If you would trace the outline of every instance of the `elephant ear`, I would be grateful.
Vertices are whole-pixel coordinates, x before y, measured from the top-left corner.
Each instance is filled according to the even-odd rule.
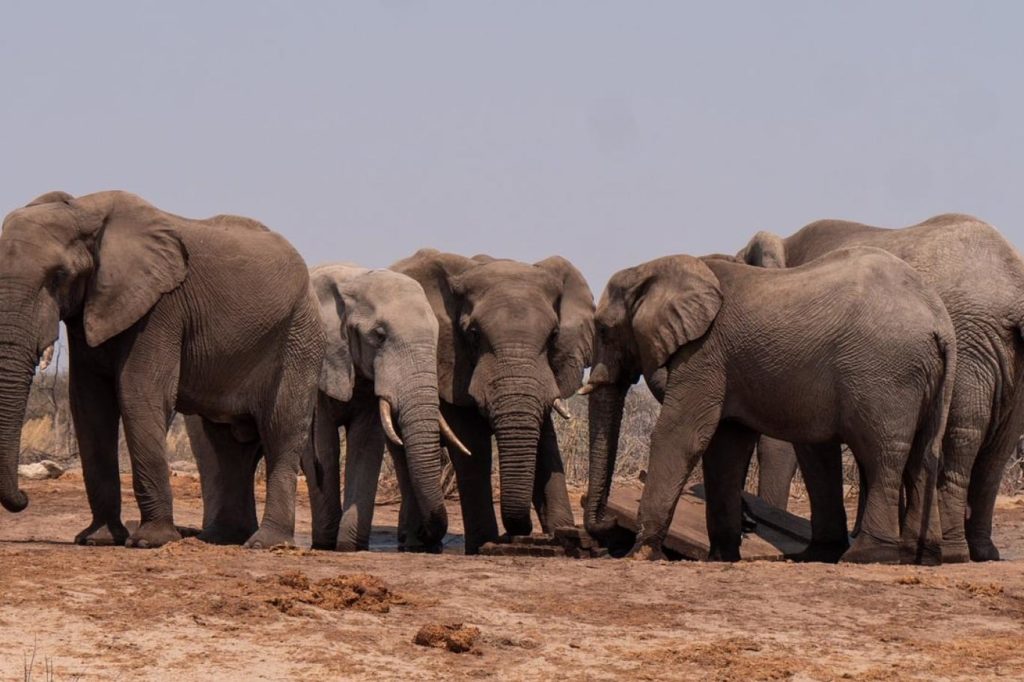
[[[464,339],[459,324],[462,302],[452,285],[452,279],[473,267],[480,265],[482,256],[472,259],[459,255],[440,252],[434,249],[421,249],[413,255],[392,265],[390,269],[411,277],[421,285],[438,321],[438,387],[440,397],[448,403],[468,406],[475,404],[468,392],[473,369],[473,352]]]
[[[141,201],[114,200],[97,235],[95,271],[88,284],[84,309],[84,323],[87,341],[90,346],[97,346],[125,330],[144,316],[157,302],[161,296],[174,290],[184,281],[188,268],[188,254],[168,215]]]
[[[534,264],[553,275],[562,285],[558,311],[559,319],[558,333],[551,349],[550,358],[561,397],[568,398],[582,385],[583,371],[591,362],[594,343],[594,318],[595,306],[592,292],[582,274],[567,260],[560,256],[553,256]]]
[[[66,192],[60,191],[51,191],[39,196],[27,204],[26,207],[30,207],[53,203],[69,203],[74,200],[73,196]]]
[[[743,250],[737,255],[737,259],[750,265],[767,268],[786,268],[785,246],[782,237],[767,231],[758,231]]]
[[[630,302],[633,332],[645,376],[654,376],[658,369],[664,366],[675,352],[685,345],[699,339],[708,332],[721,306],[722,295],[717,277],[703,262],[688,256],[670,256],[639,267]]]
[[[345,303],[338,288],[337,273],[332,272],[332,268],[316,268],[311,273],[311,285],[317,300],[322,324],[326,339],[324,359],[322,365],[318,384],[320,391],[336,400],[344,402],[352,398],[355,380],[355,370],[348,337],[345,328]]]

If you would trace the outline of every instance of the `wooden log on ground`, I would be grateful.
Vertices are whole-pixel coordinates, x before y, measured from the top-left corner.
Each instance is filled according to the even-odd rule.
[[[804,550],[810,541],[810,521],[771,506],[756,496],[744,493],[743,500],[757,524],[753,531],[744,534],[740,550],[742,560],[781,560],[798,554]],[[689,559],[707,560],[710,546],[707,533],[705,504],[703,486],[694,486],[681,496],[664,543],[665,547]],[[637,516],[642,488],[621,486],[613,489],[608,499],[607,508],[616,518],[619,525],[633,532],[638,532]]]

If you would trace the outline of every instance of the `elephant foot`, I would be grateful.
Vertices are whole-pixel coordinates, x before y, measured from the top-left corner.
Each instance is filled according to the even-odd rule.
[[[852,545],[842,556],[840,560],[843,563],[864,563],[899,564],[901,557],[900,543],[896,540],[888,540],[876,538],[863,529]]]
[[[637,543],[627,555],[627,558],[640,561],[658,561],[666,559],[664,552],[662,550],[660,541],[643,541]]]
[[[926,566],[936,566],[941,565],[944,561],[941,544],[927,543],[920,544],[914,543],[900,545],[900,564],[916,564]]]
[[[943,541],[941,548],[941,559],[943,564],[954,563],[965,563],[971,560],[969,547],[963,539],[958,541]]]
[[[268,549],[275,546],[294,546],[294,538],[293,533],[283,531],[264,525],[245,542],[242,546],[248,549]]]
[[[397,550],[402,553],[414,553],[435,554],[439,554],[443,552],[443,543],[439,542],[430,545],[423,544],[407,545],[400,545]]]
[[[241,545],[255,532],[250,528],[244,528],[228,526],[215,525],[203,528],[197,537],[202,541],[209,544],[222,545]]]
[[[968,541],[970,559],[975,562],[996,561],[1000,561],[1000,555],[999,551],[989,538],[983,541]]]
[[[181,540],[182,536],[172,521],[168,520],[143,522],[136,531],[129,536],[125,544],[129,547],[146,549],[160,547],[170,542]]]
[[[74,541],[76,545],[97,546],[123,546],[129,537],[129,530],[118,520],[110,522],[94,522],[76,535]]]
[[[368,541],[358,542],[360,541],[339,540],[332,549],[339,552],[350,552],[369,551],[369,545]]]
[[[737,562],[741,560],[740,549],[740,543],[735,541],[721,542],[715,542],[713,541],[710,546],[708,556],[708,561],[713,562]]]
[[[849,542],[845,541],[828,542],[812,541],[803,551],[789,558],[796,562],[806,562],[837,563],[849,549]]]

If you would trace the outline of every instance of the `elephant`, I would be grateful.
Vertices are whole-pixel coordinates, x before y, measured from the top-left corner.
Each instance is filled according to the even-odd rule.
[[[173,503],[165,447],[167,428],[174,411],[200,417],[203,431],[219,445],[218,477],[256,463],[242,455],[258,449],[267,461],[267,500],[260,526],[247,524],[246,546],[257,548],[292,541],[299,459],[308,442],[324,340],[304,261],[284,238],[251,219],[226,214],[198,221],[163,212],[134,194],[121,191],[106,191],[78,197],[51,191],[5,217],[0,242],[0,315],[5,321],[0,338],[0,503],[11,512],[25,508],[28,499],[16,486],[20,431],[30,384],[39,353],[57,338],[60,320],[66,325],[70,356],[70,407],[77,436],[92,522],[74,538],[78,544],[126,544],[131,547],[156,547],[181,537],[173,522]],[[130,534],[122,522],[118,453],[118,422],[122,422],[131,460],[133,488],[141,515],[140,527]]]
[[[944,302],[955,327],[960,359],[944,442],[939,487],[944,562],[998,560],[999,553],[991,538],[994,506],[1003,472],[1024,429],[1024,263],[1014,248],[993,227],[973,217],[960,214],[943,214],[902,229],[886,229],[837,219],[813,222],[786,239],[768,232],[758,232],[737,256],[750,264],[771,268],[799,266],[832,251],[853,246],[869,246],[884,249],[911,265]]]
[[[590,475],[584,521],[588,531],[600,537],[615,525],[606,508],[625,393],[641,374],[651,380],[665,367],[663,406],[652,435],[648,473],[639,509],[639,532],[632,554],[635,558],[658,558],[678,498],[697,459],[703,455],[711,559],[738,560],[742,525],[740,493],[758,433],[796,443],[811,498],[813,541],[807,556],[859,562],[937,561],[940,541],[934,491],[940,445],[957,365],[953,326],[940,299],[907,264],[884,251],[864,247],[839,250],[797,269],[773,271],[721,259],[668,256],[620,271],[611,278],[597,307],[594,359],[588,385],[590,425]],[[841,494],[840,443],[849,443],[869,482],[863,530],[849,547],[845,517],[818,514],[822,498]],[[901,481],[908,491],[902,528],[899,506]]]
[[[301,461],[311,501],[313,548],[346,551],[368,550],[378,480],[385,444],[392,455],[402,495],[400,532],[409,527],[419,532],[422,537],[400,538],[400,550],[440,551],[448,523],[441,485],[442,457],[439,434],[445,435],[451,445],[466,450],[440,415],[436,368],[438,323],[420,285],[410,278],[386,269],[371,270],[350,263],[318,265],[310,270],[310,283],[318,306],[326,341],[311,439]],[[234,484],[208,477],[210,462],[217,462],[192,417],[186,421],[200,467],[206,514],[217,508],[241,510],[251,519],[255,503],[252,476],[234,476]],[[340,428],[346,428],[344,504],[340,496]]]
[[[426,248],[392,265],[392,269],[415,279],[423,287],[439,324],[437,375],[442,414],[472,455],[453,458],[465,526],[466,554],[476,554],[484,543],[499,539],[491,490],[492,434],[498,446],[501,520],[507,535],[523,535],[532,532],[531,500],[545,531],[574,523],[551,411],[568,414],[560,400],[570,396],[581,386],[584,367],[588,366],[593,344],[593,295],[578,269],[558,255],[533,264],[481,256],[471,258]]]

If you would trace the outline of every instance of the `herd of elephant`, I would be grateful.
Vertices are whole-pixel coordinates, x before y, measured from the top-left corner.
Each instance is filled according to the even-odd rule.
[[[309,269],[288,241],[254,220],[225,214],[198,221],[169,214],[131,194],[114,190],[78,197],[53,191],[6,215],[0,237],[0,504],[15,513],[29,502],[16,481],[20,436],[33,374],[65,322],[70,350],[70,403],[93,521],[74,538],[79,543],[154,547],[178,539],[165,446],[172,414],[183,413],[199,469],[204,505],[202,540],[261,548],[293,541],[298,472],[304,472],[311,503],[314,548],[366,550],[383,451],[390,451],[402,495],[398,543],[406,551],[440,551],[448,523],[441,482],[446,447],[456,476],[468,554],[500,538],[491,486],[492,438],[497,448],[501,525],[506,536],[530,534],[533,510],[545,531],[574,524],[552,413],[568,416],[563,400],[577,393],[589,396],[590,466],[583,525],[599,540],[614,532],[616,522],[606,509],[626,393],[642,376],[662,406],[652,437],[633,558],[658,558],[679,496],[698,460],[703,462],[711,559],[738,560],[742,534],[741,494],[755,446],[760,450],[763,487],[782,503],[798,463],[808,490],[813,538],[804,558],[885,563],[996,560],[991,520],[1003,470],[1024,428],[1024,262],[993,227],[966,215],[942,215],[901,230],[830,220],[811,223],[786,239],[761,231],[735,256],[668,256],[622,270],[611,278],[597,304],[581,272],[559,255],[533,264],[423,249],[383,270],[338,263]],[[124,428],[141,522],[131,534],[122,522],[118,450],[118,424]],[[848,445],[861,473],[861,499],[851,544],[843,498],[841,445]],[[253,481],[261,458],[266,462],[266,503],[258,521]],[[344,473],[340,455],[340,428],[345,428]]]

